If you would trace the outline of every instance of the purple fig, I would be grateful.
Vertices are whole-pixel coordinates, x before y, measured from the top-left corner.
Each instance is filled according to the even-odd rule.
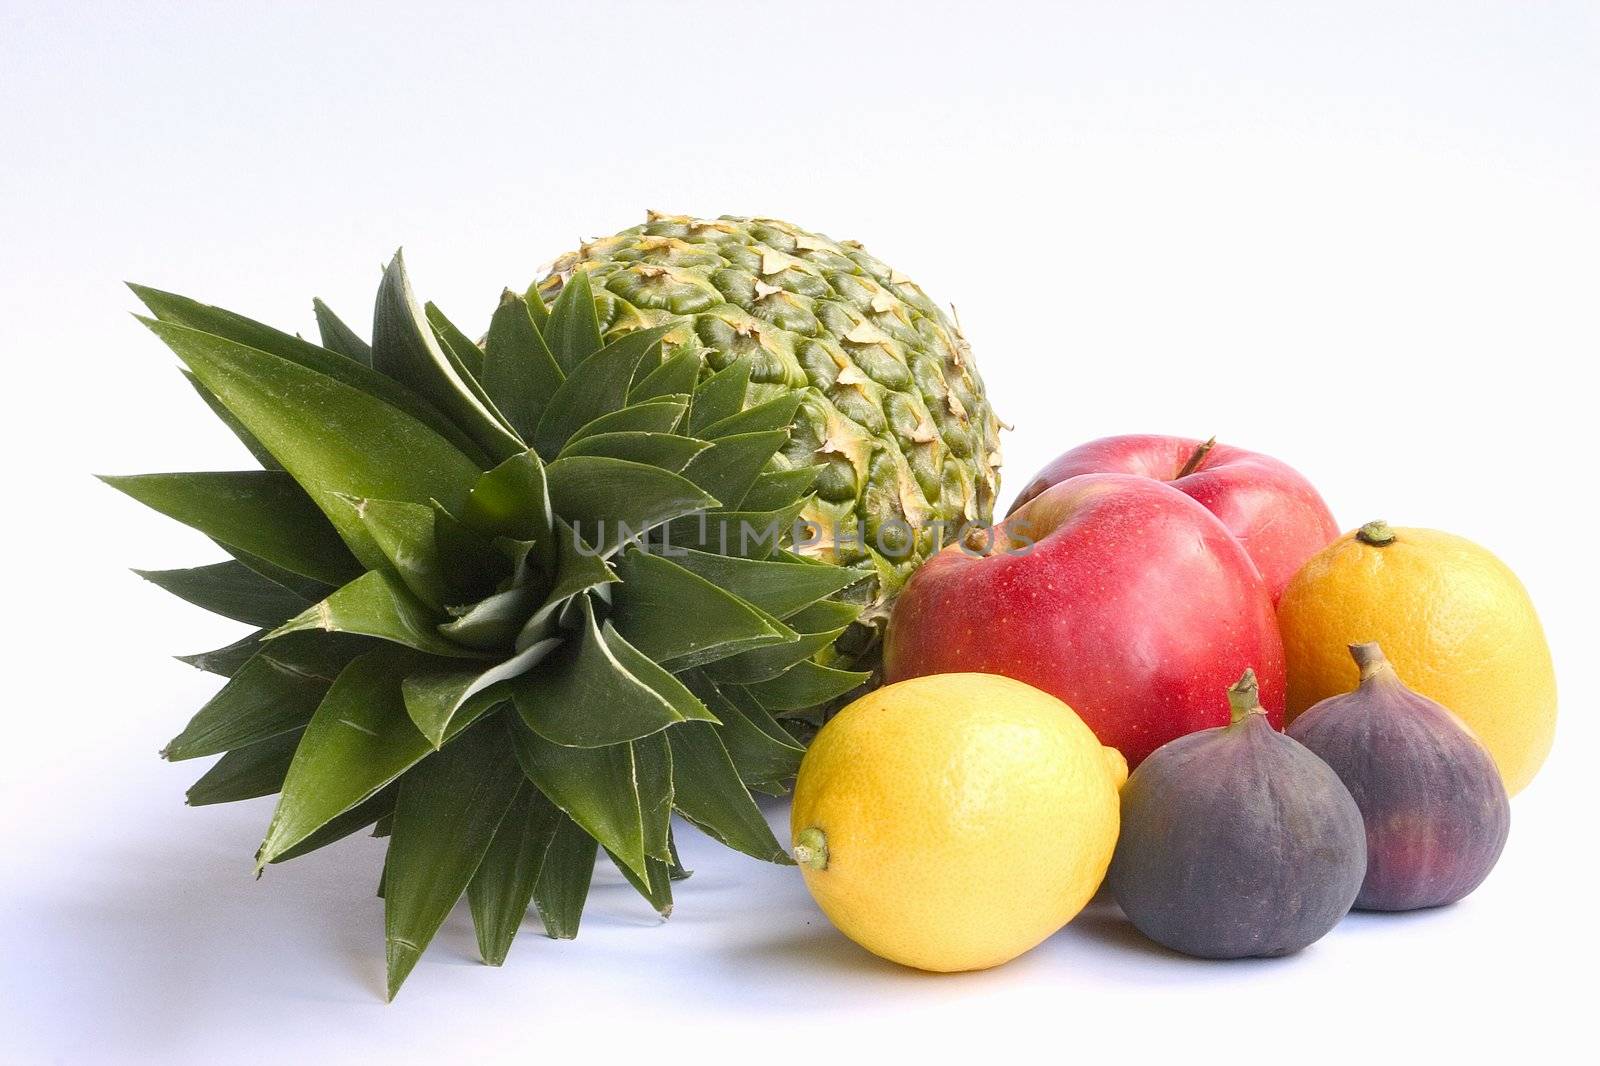
[[[1327,762],[1345,784],[1364,816],[1369,866],[1355,907],[1363,910],[1401,911],[1442,905],[1462,899],[1484,881],[1501,854],[1510,827],[1507,791],[1491,757],[1465,724],[1445,707],[1407,688],[1376,643],[1349,646],[1361,673],[1356,690],[1321,701],[1296,718],[1287,732]]]
[[[1271,726],[1260,703],[1253,670],[1227,692],[1233,711],[1232,725],[1194,732],[1163,745],[1139,765],[1122,790],[1122,827],[1106,883],[1126,915],[1143,934],[1173,950],[1208,958],[1287,955],[1320,939],[1349,911],[1365,875],[1365,835],[1360,812],[1346,787],[1322,760]]]

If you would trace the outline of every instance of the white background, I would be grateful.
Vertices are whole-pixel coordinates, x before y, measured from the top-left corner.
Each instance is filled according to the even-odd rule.
[[[408,4],[56,5],[0,1],[0,336],[7,598],[0,805],[0,1062],[310,1062],[628,1059],[684,1062],[1029,1057],[1068,1061],[1375,1060],[1411,1054],[1446,1063],[1486,1053],[1530,1062],[1592,1031],[1595,862],[1595,396],[1600,282],[1600,16],[1592,3],[1286,4],[524,4],[432,12]],[[118,281],[133,278],[309,331],[311,295],[363,320],[383,260],[403,241],[419,291],[477,330],[499,292],[577,241],[641,222],[645,209],[783,217],[867,247],[958,308],[1008,433],[1009,488],[1058,451],[1107,432],[1208,434],[1281,456],[1314,479],[1346,528],[1374,517],[1447,529],[1487,544],[1520,572],[1545,617],[1564,697],[1556,752],[1514,809],[1504,862],[1480,892],[1450,910],[1399,917],[1355,916],[1298,958],[1208,965],[1152,950],[1101,903],[1030,956],[989,974],[931,978],[876,961],[831,931],[794,874],[691,842],[676,917],[663,926],[614,878],[598,886],[578,942],[553,943],[527,929],[502,972],[475,964],[466,914],[453,917],[394,1005],[384,1006],[377,844],[361,838],[251,881],[251,859],[271,801],[188,811],[181,794],[201,768],[154,757],[216,682],[164,656],[222,644],[238,632],[126,573],[215,559],[202,540],[91,481],[92,473],[230,467],[246,457],[189,392]]]

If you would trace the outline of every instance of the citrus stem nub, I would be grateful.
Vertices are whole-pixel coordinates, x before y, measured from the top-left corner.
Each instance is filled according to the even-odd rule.
[[[1228,698],[1231,710],[1231,723],[1236,724],[1252,714],[1266,714],[1259,700],[1259,687],[1256,675],[1252,668],[1247,668],[1239,681],[1228,689]]]
[[[797,864],[819,871],[827,869],[829,856],[825,833],[818,827],[808,827],[796,834],[792,855]]]
[[[1383,547],[1395,541],[1396,537],[1393,531],[1385,520],[1376,520],[1367,523],[1360,527],[1356,534],[1356,539],[1365,544],[1376,547]]]

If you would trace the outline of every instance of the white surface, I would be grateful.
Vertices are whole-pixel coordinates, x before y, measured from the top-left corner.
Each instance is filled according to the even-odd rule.
[[[92,16],[11,0],[0,7],[0,320],[5,352],[6,754],[0,774],[0,1062],[571,1061],[580,1053],[696,1062],[905,1057],[1029,1047],[1041,1058],[1380,1060],[1406,1052],[1449,1063],[1460,1050],[1530,1057],[1588,1033],[1594,936],[1594,410],[1600,279],[1600,25],[1590,4],[573,5],[428,14],[404,4],[278,5],[244,14],[192,5],[94,5]],[[174,360],[129,318],[128,277],[309,330],[312,294],[359,321],[382,260],[403,241],[420,291],[477,328],[497,294],[579,239],[634,224],[646,209],[780,216],[866,245],[958,309],[1009,433],[1008,486],[1079,440],[1120,431],[1209,434],[1280,455],[1316,481],[1346,527],[1375,516],[1454,530],[1494,548],[1523,576],[1546,620],[1564,695],[1557,749],[1537,782],[1514,802],[1512,841],[1493,879],[1460,907],[1401,918],[1354,917],[1299,958],[1206,965],[1152,951],[1101,904],[1030,956],[993,973],[934,979],[872,960],[826,926],[794,874],[691,843],[676,917],[661,927],[619,882],[597,889],[579,941],[556,945],[527,930],[501,972],[473,964],[469,922],[457,913],[393,1006],[382,1005],[378,846],[363,838],[251,881],[249,862],[269,805],[185,810],[181,792],[201,769],[154,758],[215,682],[164,656],[217,645],[235,632],[125,572],[214,559],[200,539],[92,482],[87,473],[228,467],[244,457],[172,370]]]

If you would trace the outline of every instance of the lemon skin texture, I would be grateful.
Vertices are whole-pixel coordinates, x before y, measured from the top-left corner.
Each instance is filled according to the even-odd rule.
[[[1489,551],[1466,539],[1436,530],[1412,528],[1379,529],[1393,538],[1382,544],[1369,543],[1360,535],[1375,524],[1345,535],[1307,563],[1286,588],[1278,609],[1287,662],[1287,707],[1289,720],[1322,699],[1353,690],[1359,677],[1347,646],[1377,641],[1405,684],[1455,713],[1489,750],[1511,795],[1526,787],[1538,771],[1553,743],[1557,707],[1556,684],[1549,648],[1533,604],[1517,576]]]
[[[1099,888],[1113,852],[1119,827],[1119,789],[1128,771],[1120,753],[1104,747],[1065,702],[1021,682],[987,673],[922,676],[879,689],[843,709],[814,739],[797,776],[790,827],[797,844],[825,842],[825,861],[800,862],[805,882],[824,913],[846,935],[875,954],[908,966],[940,973],[998,966],[1036,946],[1076,915]]]

